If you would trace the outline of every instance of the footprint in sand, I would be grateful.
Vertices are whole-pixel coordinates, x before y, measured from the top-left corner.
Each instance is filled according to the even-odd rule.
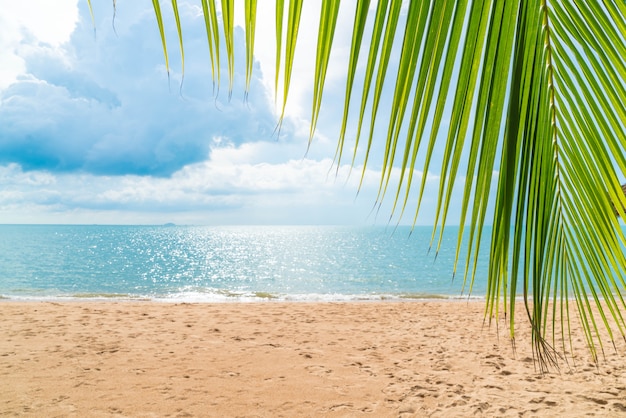
[[[327,409],[331,412],[338,411],[349,409],[353,409],[354,407],[355,406],[351,403],[344,403],[340,404],[333,405]]]
[[[308,372],[312,374],[317,376],[324,377],[328,376],[333,372],[332,369],[328,369],[324,366],[320,365],[311,365],[304,368],[308,371]]]
[[[621,403],[620,403],[617,402],[612,404],[612,407],[618,411],[626,413],[626,405]]]

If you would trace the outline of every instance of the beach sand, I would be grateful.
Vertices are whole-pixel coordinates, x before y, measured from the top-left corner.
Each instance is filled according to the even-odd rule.
[[[558,371],[542,375],[535,369],[528,331],[523,325],[518,329],[515,354],[502,321],[498,332],[495,325],[483,328],[483,304],[479,302],[268,303],[178,304],[147,302],[7,302],[0,303],[0,416],[153,417],[213,416],[218,417],[289,417],[522,416],[626,416],[626,344],[619,342],[616,350],[609,344],[597,368],[584,344],[582,333],[575,331],[573,358]]]

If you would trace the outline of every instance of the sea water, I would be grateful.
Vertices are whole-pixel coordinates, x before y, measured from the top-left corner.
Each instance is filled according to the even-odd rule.
[[[417,227],[412,231],[410,227],[276,226],[131,226],[71,225],[0,225],[0,297],[11,299],[117,298],[196,302],[274,300],[314,301],[468,297],[468,285],[463,285],[464,249],[454,276],[458,227],[447,227],[439,251],[430,248],[432,227]],[[484,238],[471,296],[482,297],[485,291],[488,262],[488,240]]]

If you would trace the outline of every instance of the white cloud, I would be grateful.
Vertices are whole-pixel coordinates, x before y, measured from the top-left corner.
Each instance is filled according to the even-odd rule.
[[[0,217],[6,222],[31,221],[61,223],[162,223],[167,222],[203,224],[307,223],[314,224],[360,224],[373,223],[375,218],[371,213],[378,186],[380,173],[370,170],[366,172],[360,195],[356,194],[362,168],[356,167],[351,174],[349,166],[333,167],[332,160],[290,159],[280,162],[266,162],[260,157],[281,149],[280,143],[258,142],[239,146],[213,149],[210,160],[185,166],[168,178],[130,175],[122,176],[98,176],[91,174],[53,174],[37,171],[25,172],[15,164],[0,167]],[[437,178],[429,178],[429,183],[437,181]],[[421,173],[415,173],[418,180]]]
[[[98,24],[98,36],[94,39],[86,5],[82,3],[80,23],[70,42],[61,46],[62,54],[37,47],[21,53],[28,73],[0,92],[0,163],[19,163],[24,169],[69,172],[81,171],[102,174],[141,174],[161,176],[169,175],[189,163],[201,161],[208,155],[211,137],[221,137],[235,144],[253,141],[272,140],[272,131],[276,122],[259,79],[253,79],[253,90],[245,103],[235,97],[229,104],[225,93],[216,99],[212,92],[204,23],[198,17],[186,16],[185,35],[188,57],[185,82],[181,94],[176,87],[178,74],[173,64],[172,80],[169,86],[163,64],[163,57],[157,29],[149,4],[144,4],[141,10],[135,3],[128,5],[118,4],[115,36],[111,25],[112,7],[94,11],[102,23]],[[235,95],[243,93],[243,79],[239,76],[235,83]],[[297,141],[291,134],[287,123],[282,141]],[[239,33],[234,41],[240,46],[244,41]],[[170,47],[175,47],[174,36],[168,36]],[[172,21],[171,10],[163,16]],[[176,48],[171,48],[171,57],[176,57]],[[244,63],[239,58],[237,71]]]
[[[25,72],[26,67],[19,51],[31,47],[35,47],[58,50],[60,46],[68,41],[75,28],[79,18],[77,4],[79,0],[37,0],[21,1],[1,0],[0,5],[0,63],[0,89],[5,88],[17,79],[17,77]]]
[[[94,3],[98,34],[94,40],[92,24],[84,3],[80,2],[81,17],[76,16],[76,2],[43,2],[54,10],[37,9],[39,16],[65,11],[57,29],[33,30],[39,23],[19,18],[4,27],[8,8],[0,8],[0,46],[10,52],[0,56],[1,62],[19,62],[6,67],[11,74],[0,77],[0,218],[3,222],[30,223],[191,223],[195,224],[374,223],[376,212],[372,211],[379,185],[379,151],[375,145],[358,199],[357,191],[361,178],[361,167],[332,166],[343,103],[343,76],[338,64],[347,61],[347,49],[335,48],[329,70],[326,99],[315,141],[307,152],[314,55],[306,52],[315,49],[319,3],[306,1],[287,117],[279,139],[271,134],[276,122],[272,97],[275,35],[272,28],[272,7],[259,5],[256,50],[261,69],[256,71],[249,102],[243,103],[243,41],[239,30],[236,54],[238,72],[232,101],[227,102],[225,67],[222,72],[222,91],[217,99],[212,95],[208,49],[203,23],[190,3],[181,2],[187,63],[182,95],[178,91],[180,72],[175,28],[167,26],[171,71],[169,91],[159,36],[150,4],[119,1],[115,22],[117,35],[113,33],[111,3]],[[343,2],[336,37],[337,46],[350,44],[349,34],[341,29],[352,25],[354,1]],[[389,191],[378,222],[386,223],[394,190]],[[427,224],[434,199],[431,192],[423,199],[424,219]],[[427,186],[436,187],[438,179],[429,175]],[[172,24],[171,10],[164,4],[164,15]],[[415,183],[421,179],[421,173],[415,172]],[[411,213],[403,220],[411,222]]]

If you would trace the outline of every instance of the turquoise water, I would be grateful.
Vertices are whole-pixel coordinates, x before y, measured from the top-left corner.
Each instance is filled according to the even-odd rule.
[[[307,300],[368,300],[441,297],[460,297],[462,293],[462,273],[452,281],[457,229],[451,226],[447,231],[438,256],[428,250],[431,228],[418,226],[411,235],[410,228],[311,226],[206,227],[200,226],[93,226],[71,225],[0,225],[0,295],[5,299],[107,298],[188,301]],[[484,296],[488,260],[484,255],[479,262],[472,296]]]

